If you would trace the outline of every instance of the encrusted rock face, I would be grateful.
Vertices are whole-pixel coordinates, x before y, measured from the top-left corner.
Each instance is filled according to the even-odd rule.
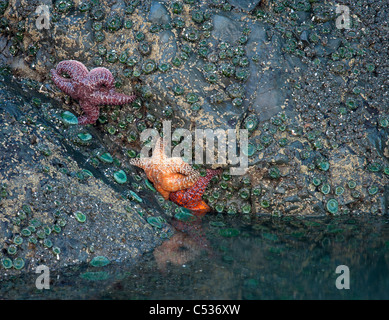
[[[7,83],[7,88],[3,83],[0,92],[2,103],[0,111],[1,160],[0,169],[1,192],[0,209],[0,240],[2,244],[1,266],[6,268],[5,274],[12,274],[21,269],[28,271],[35,270],[38,265],[43,264],[54,270],[74,264],[87,263],[97,256],[103,256],[110,260],[118,262],[123,261],[134,263],[146,252],[150,251],[173,231],[161,220],[157,233],[145,219],[151,212],[158,217],[158,212],[154,210],[157,202],[149,201],[151,207],[145,211],[145,207],[136,206],[143,199],[128,196],[121,187],[120,170],[125,174],[119,160],[103,151],[104,143],[98,142],[99,136],[98,132],[90,132],[69,119],[69,115],[59,111],[55,101],[27,88],[26,83],[14,82],[7,76],[1,78]],[[92,160],[85,151],[96,148],[96,157]],[[136,184],[134,176],[128,172],[128,183]],[[9,258],[13,264],[8,268]]]
[[[136,2],[127,6],[123,0],[113,5],[106,1],[91,2],[87,7],[71,2],[55,4],[51,7],[49,29],[37,29],[36,22],[39,16],[35,11],[39,3],[30,3],[18,6],[9,6],[3,16],[12,26],[23,18],[24,25],[19,27],[23,40],[12,45],[12,55],[7,55],[7,62],[12,63],[16,72],[41,80],[49,79],[47,71],[51,69],[60,61],[71,58],[85,63],[89,69],[103,65],[110,68],[116,76],[120,77],[118,83],[123,85],[123,90],[130,90],[132,82],[142,81],[142,86],[152,86],[156,105],[152,111],[161,118],[163,106],[167,104],[172,106],[177,119],[185,120],[186,126],[190,124],[189,118],[199,127],[212,127],[233,128],[247,110],[260,112],[262,120],[267,120],[281,110],[281,105],[292,111],[290,92],[286,87],[286,78],[285,71],[294,67],[283,55],[282,47],[276,37],[268,38],[267,31],[271,26],[263,23],[247,12],[230,11],[229,7],[188,4],[181,4],[182,12],[169,2],[152,1],[149,5]],[[199,97],[199,102],[193,106],[173,94],[172,86],[177,83],[181,84],[186,93],[195,92]],[[246,91],[243,97],[234,100],[225,96],[225,89],[232,83],[238,83],[244,86]],[[142,60],[155,62],[156,68],[144,69]],[[243,3],[244,8],[255,7],[257,3]],[[30,52],[25,59],[21,59],[24,53]]]
[[[336,8],[318,1],[163,1],[119,1],[95,0],[87,2],[65,0],[49,2],[50,28],[37,29],[36,21],[43,13],[36,13],[37,6],[46,4],[40,1],[0,1],[0,63],[7,66],[16,77],[27,79],[24,83],[61,103],[47,106],[30,91],[31,99],[27,102],[42,112],[48,124],[60,132],[83,157],[74,175],[82,177],[92,171],[112,186],[136,207],[140,215],[157,230],[163,230],[167,218],[182,214],[179,207],[160,196],[143,174],[128,165],[128,160],[137,157],[141,149],[140,134],[144,129],[153,128],[161,132],[163,120],[171,120],[173,129],[247,129],[249,134],[247,152],[249,168],[244,176],[231,176],[227,165],[221,175],[212,179],[203,197],[214,212],[231,215],[250,223],[260,213],[279,215],[318,215],[348,213],[384,214],[388,212],[389,140],[388,88],[388,45],[381,19],[388,8],[379,1],[361,1],[346,4],[352,14],[350,29],[340,27]],[[96,125],[82,128],[75,123],[82,111],[77,102],[66,96],[53,85],[49,73],[61,60],[80,60],[89,70],[103,66],[111,71],[115,80],[115,91],[129,95],[135,87],[138,99],[127,106],[103,106]],[[8,109],[17,122],[24,113],[27,123],[33,123],[35,109],[23,109],[25,102],[16,100],[17,108]],[[13,188],[0,180],[1,205],[6,205]],[[82,226],[90,223],[89,215],[95,210],[75,207],[68,214],[79,211],[87,217]],[[68,179],[49,176],[57,183],[73,184]],[[14,235],[8,218],[7,225],[3,225],[9,238]],[[44,145],[36,141],[43,154],[53,157]],[[7,215],[15,215],[24,203],[19,202],[15,212],[7,211]],[[198,165],[194,166],[205,175],[207,166]],[[38,213],[38,201],[28,205]],[[89,200],[92,194],[85,189],[82,193]],[[84,252],[81,260],[91,257]],[[82,197],[77,197],[75,203],[80,203]]]

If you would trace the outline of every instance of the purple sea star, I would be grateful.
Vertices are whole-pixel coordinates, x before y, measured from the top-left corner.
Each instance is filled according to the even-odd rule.
[[[75,60],[66,60],[60,62],[55,69],[51,69],[52,78],[57,87],[61,89],[65,93],[78,101],[84,112],[84,115],[79,117],[79,124],[90,124],[95,123],[99,116],[99,105],[122,105],[133,102],[136,98],[135,94],[130,96],[115,92],[114,87],[114,78],[112,74],[108,69],[101,67],[92,69],[89,73],[87,68],[80,62]],[[62,77],[66,73],[70,78]]]

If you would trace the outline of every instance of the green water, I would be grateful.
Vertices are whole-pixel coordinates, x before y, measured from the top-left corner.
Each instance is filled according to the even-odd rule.
[[[35,286],[36,274],[10,279],[0,282],[0,297],[4,299],[389,299],[389,217],[350,217],[295,218],[287,217],[279,218],[261,217],[253,224],[243,224],[236,219],[211,215],[198,224],[178,223],[176,227],[182,230],[156,250],[145,256],[142,262],[134,266],[112,263],[103,267],[95,267],[84,265],[50,273],[50,290],[38,290]],[[349,289],[338,289],[335,284],[337,277],[346,275],[335,272],[338,265],[346,265],[349,270]]]

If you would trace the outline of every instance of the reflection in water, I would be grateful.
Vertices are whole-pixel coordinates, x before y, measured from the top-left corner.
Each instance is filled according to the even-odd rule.
[[[166,268],[168,263],[181,266],[193,260],[204,250],[211,254],[211,250],[209,242],[202,227],[201,218],[196,218],[195,220],[186,222],[173,219],[171,223],[176,229],[178,231],[170,239],[166,241],[159,247],[154,250],[154,256],[158,266],[161,271],[166,272]]]
[[[239,220],[226,216],[207,215],[201,220],[190,222],[173,221],[177,232],[173,237],[165,242],[151,254],[144,257],[144,261],[134,266],[113,263],[104,267],[96,268],[86,265],[53,272],[50,290],[38,292],[35,287],[36,274],[0,282],[0,298],[25,299],[223,299],[389,299],[389,217],[359,217],[347,216],[312,218],[285,217],[281,218],[260,217],[251,225],[242,224]],[[334,284],[338,275],[335,271],[338,265],[347,265],[350,270],[350,290],[338,290]]]

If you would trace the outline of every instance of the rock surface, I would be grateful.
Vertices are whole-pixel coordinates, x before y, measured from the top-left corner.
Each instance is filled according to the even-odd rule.
[[[49,115],[55,109],[59,110],[58,103],[31,89],[24,84],[13,80],[8,76],[2,78],[0,93],[2,102],[0,106],[0,181],[3,191],[0,206],[0,231],[2,246],[2,258],[21,258],[25,263],[23,270],[35,270],[38,265],[43,264],[53,270],[70,265],[91,262],[93,258],[103,256],[111,262],[122,262],[135,263],[142,255],[161,243],[162,239],[173,232],[169,226],[161,222],[160,231],[156,231],[146,220],[152,209],[147,213],[114,181],[113,174],[123,168],[117,159],[113,158],[116,164],[108,166],[101,161],[91,165],[91,160],[83,155],[83,148],[93,146],[93,142],[85,143],[85,137],[90,133],[92,141],[100,139],[98,133],[87,128],[75,128],[64,124],[60,113]],[[5,274],[16,273],[14,269],[6,270]],[[104,141],[99,141],[99,150],[104,147]],[[130,171],[127,177],[136,184]],[[12,254],[15,244],[17,250]]]
[[[351,29],[340,29],[335,6],[319,1],[298,0],[282,1],[121,1],[95,0],[84,3],[69,0],[55,1],[50,6],[50,29],[37,29],[37,7],[42,1],[0,1],[1,22],[0,27],[0,63],[7,66],[18,79],[31,79],[10,84],[7,77],[3,83],[4,102],[1,115],[4,125],[1,130],[4,153],[0,169],[3,257],[9,257],[8,248],[21,228],[12,222],[25,204],[49,226],[56,222],[52,216],[58,209],[69,218],[64,230],[71,229],[71,234],[59,233],[56,241],[63,246],[59,260],[52,259],[52,249],[45,248],[42,238],[33,246],[24,239],[22,256],[31,255],[35,246],[39,256],[54,264],[88,261],[94,254],[105,255],[110,259],[135,259],[172,232],[166,222],[180,210],[154,192],[142,173],[126,165],[126,160],[140,152],[139,134],[146,128],[162,129],[163,120],[171,120],[173,128],[200,129],[232,129],[247,128],[249,132],[249,171],[243,176],[230,176],[227,168],[219,180],[215,179],[204,196],[215,212],[236,217],[247,223],[256,219],[257,214],[288,215],[387,214],[389,210],[389,125],[387,20],[388,5],[378,1],[338,2],[351,9]],[[48,71],[65,58],[80,60],[90,69],[99,66],[107,67],[115,75],[117,90],[128,94],[134,91],[140,98],[130,106],[101,108],[101,117],[95,126],[64,125],[60,115],[66,110],[78,115],[81,111],[77,104],[53,86]],[[73,214],[79,210],[88,217],[85,223],[77,222]],[[147,228],[146,220],[151,216],[162,217],[158,221],[151,219],[154,229]],[[65,208],[55,202],[56,197],[67,203]],[[28,85],[32,88],[27,91],[16,91]],[[92,134],[93,141],[86,139],[86,133]],[[135,240],[139,236],[145,241]]]

